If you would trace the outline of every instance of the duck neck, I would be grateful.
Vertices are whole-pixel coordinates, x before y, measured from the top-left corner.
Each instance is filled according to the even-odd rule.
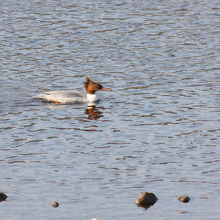
[[[87,96],[88,102],[95,102],[96,100],[96,94],[91,94],[87,93]]]

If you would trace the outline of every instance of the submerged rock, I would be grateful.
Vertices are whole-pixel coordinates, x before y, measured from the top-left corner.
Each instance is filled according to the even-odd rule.
[[[190,201],[190,197],[186,195],[182,195],[177,199],[180,201],[184,203],[186,203]]]
[[[5,201],[7,199],[7,195],[2,192],[0,192],[0,202]]]
[[[155,194],[147,192],[142,192],[139,196],[136,201],[136,205],[142,207],[146,208],[146,209],[153,205],[154,205],[154,204],[158,199],[155,195]]]
[[[54,200],[51,204],[51,206],[56,207],[60,206],[59,205],[59,203],[55,201]]]

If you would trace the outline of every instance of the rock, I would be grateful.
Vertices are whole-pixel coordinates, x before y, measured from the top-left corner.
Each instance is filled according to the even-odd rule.
[[[0,202],[5,201],[7,199],[7,195],[2,192],[0,192]]]
[[[51,204],[51,206],[55,207],[55,208],[59,206],[59,203],[55,201],[54,200]]]
[[[190,201],[190,197],[186,195],[182,195],[177,199],[180,201],[184,203],[186,203]]]
[[[156,196],[152,193],[146,192],[142,192],[139,196],[136,201],[136,205],[139,206],[146,208],[146,209],[153,205],[154,205],[154,203],[158,200]]]

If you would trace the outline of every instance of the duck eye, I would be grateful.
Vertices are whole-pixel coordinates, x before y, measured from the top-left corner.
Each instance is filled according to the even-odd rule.
[[[100,84],[98,84],[97,87],[98,89],[102,89],[104,87]]]

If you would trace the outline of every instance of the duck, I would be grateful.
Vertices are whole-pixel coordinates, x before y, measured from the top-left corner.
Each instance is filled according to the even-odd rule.
[[[98,91],[112,91],[112,89],[106,88],[103,87],[101,83],[92,81],[89,77],[86,77],[84,82],[84,86],[86,93],[83,93],[79,91],[75,90],[66,90],[50,91],[43,93],[33,97],[34,98],[39,99],[43,101],[48,102],[59,104],[67,104],[83,102],[86,103],[93,103],[99,100],[96,93]]]

